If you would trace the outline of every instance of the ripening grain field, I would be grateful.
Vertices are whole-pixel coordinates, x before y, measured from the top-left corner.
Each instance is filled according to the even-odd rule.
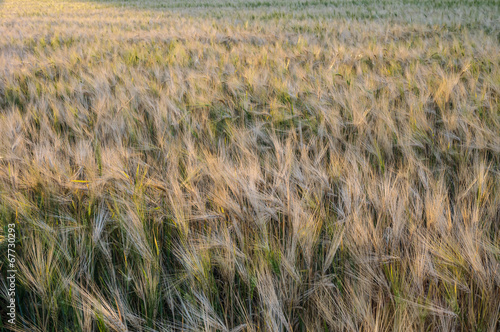
[[[434,331],[499,331],[500,311],[500,0],[261,0],[106,0],[0,0],[0,268],[0,329],[18,331]],[[15,224],[16,324],[8,323],[8,240],[9,224]]]

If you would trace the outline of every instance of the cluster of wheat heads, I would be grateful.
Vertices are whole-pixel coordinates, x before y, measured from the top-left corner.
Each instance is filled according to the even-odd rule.
[[[500,328],[500,77],[499,8],[497,1],[271,1],[267,2],[179,1],[142,1],[128,2],[4,0],[0,4],[0,216],[4,237],[9,223],[17,224],[17,326],[8,325],[2,300],[0,328],[21,331],[495,331]],[[5,299],[6,237],[0,244],[1,294]]]

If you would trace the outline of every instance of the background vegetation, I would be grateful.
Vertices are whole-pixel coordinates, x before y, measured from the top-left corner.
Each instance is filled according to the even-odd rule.
[[[17,223],[17,331],[498,331],[500,315],[500,9],[498,0],[271,1],[113,1],[5,0],[0,3],[0,216],[4,237],[9,223]],[[2,301],[6,300],[6,237],[0,245]],[[2,302],[2,329],[10,329]]]

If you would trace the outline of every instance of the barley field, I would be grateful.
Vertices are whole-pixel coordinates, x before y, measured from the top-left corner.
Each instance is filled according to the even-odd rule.
[[[500,0],[126,0],[0,0],[0,301],[1,331],[368,331],[500,331]],[[15,301],[15,320],[8,306]],[[15,284],[7,278],[15,268]]]

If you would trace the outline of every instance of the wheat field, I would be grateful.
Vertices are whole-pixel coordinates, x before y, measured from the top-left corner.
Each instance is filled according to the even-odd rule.
[[[250,0],[106,0],[0,0],[0,267],[0,329],[7,331],[460,331],[500,331],[500,2],[496,0]],[[15,323],[9,322],[8,242],[11,227],[15,227]]]

